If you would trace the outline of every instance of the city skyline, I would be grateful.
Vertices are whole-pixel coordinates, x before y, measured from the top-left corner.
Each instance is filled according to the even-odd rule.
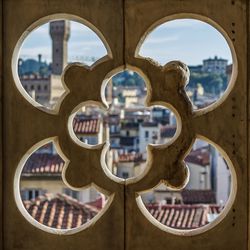
[[[225,39],[220,32],[208,24],[197,20],[184,19],[167,22],[157,27],[145,40],[142,46],[139,54],[146,57],[150,57],[162,64],[174,60],[180,60],[189,65],[197,65],[201,64],[203,59],[205,59],[216,56],[221,57],[228,60],[229,64],[232,63],[232,58],[230,49]],[[106,49],[100,38],[89,28],[81,23],[71,22],[71,32],[68,47],[69,61],[73,62],[74,60],[81,61],[83,57],[93,57],[98,59],[106,55]],[[29,34],[24,41],[23,46],[21,47],[19,57],[25,60],[29,58],[36,59],[38,54],[42,54],[42,59],[50,63],[52,54],[51,47],[51,39],[49,35],[49,26],[48,23],[41,26]],[[91,64],[92,62],[87,63]]]

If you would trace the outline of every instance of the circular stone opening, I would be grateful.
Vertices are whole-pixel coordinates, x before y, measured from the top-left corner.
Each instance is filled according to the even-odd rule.
[[[35,148],[32,154],[24,156],[17,169],[15,180],[15,196],[18,207],[26,219],[32,224],[38,228],[51,233],[62,234],[70,234],[75,233],[87,227],[99,218],[104,211],[108,204],[108,196],[101,193],[93,186],[86,189],[73,189],[65,184],[62,177],[62,171],[65,166],[65,162],[58,153],[54,142],[46,142]]]
[[[235,74],[237,66],[237,62],[236,57],[231,40],[223,30],[211,21],[212,25],[196,19],[190,18],[182,18],[168,21],[155,27],[152,32],[146,34],[146,38],[138,47],[139,56],[146,58],[150,58],[156,61],[162,65],[174,60],[179,60],[185,63],[188,67],[190,71],[190,77],[189,82],[186,88],[186,92],[190,99],[195,110],[205,108],[216,102],[218,102],[225,93],[229,91],[235,78]]]
[[[74,141],[82,146],[89,147],[107,142],[109,145],[105,158],[105,164],[113,175],[123,179],[135,177],[143,173],[146,167],[148,158],[147,145],[160,145],[170,143],[176,135],[177,125],[177,120],[173,111],[169,108],[158,105],[147,107],[146,103],[147,91],[145,80],[137,73],[131,70],[126,70],[113,75],[107,82],[105,86],[105,101],[109,107],[105,112],[99,107],[92,104],[86,104],[77,110],[69,128],[70,132]]]
[[[35,106],[45,108],[48,110],[57,110],[57,109],[66,90],[61,79],[65,67],[70,63],[82,63],[89,66],[93,65],[96,61],[103,57],[108,53],[104,43],[97,34],[80,20],[78,21],[79,18],[73,17],[66,18],[59,15],[36,23],[29,28],[30,32],[25,32],[17,44],[13,58],[13,72],[17,86],[23,96]]]
[[[171,189],[162,184],[149,191],[142,193],[140,198],[137,199],[139,206],[144,214],[151,222],[165,231],[180,235],[194,235],[205,231],[211,228],[220,222],[224,218],[231,207],[235,197],[236,191],[236,177],[235,172],[224,152],[204,140],[197,139],[194,144],[189,154],[186,156],[185,161],[189,169],[190,175],[189,181],[184,189],[180,190]]]

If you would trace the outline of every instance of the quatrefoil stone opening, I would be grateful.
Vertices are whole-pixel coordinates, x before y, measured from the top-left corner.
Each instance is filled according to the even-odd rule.
[[[61,83],[66,90],[55,112],[49,112],[37,106],[23,90],[14,68],[13,74],[17,87],[22,95],[34,106],[40,109],[36,116],[43,122],[46,129],[41,133],[46,138],[40,138],[40,142],[28,149],[20,161],[16,171],[14,184],[15,198],[19,209],[30,223],[47,232],[63,234],[79,232],[94,223],[109,207],[116,197],[124,197],[124,189],[127,193],[126,202],[137,203],[143,214],[155,225],[164,231],[173,233],[190,235],[204,232],[221,221],[232,206],[236,193],[236,175],[227,153],[220,149],[228,164],[231,169],[232,187],[228,202],[219,218],[214,220],[209,227],[204,226],[202,230],[193,230],[189,233],[174,229],[159,226],[149,215],[142,203],[142,194],[155,187],[160,183],[172,190],[180,190],[188,184],[190,172],[185,162],[185,158],[190,151],[196,137],[203,138],[197,131],[199,117],[204,117],[208,113],[194,112],[192,104],[185,90],[189,81],[190,72],[187,66],[179,61],[173,61],[161,66],[149,59],[140,57],[133,51],[125,51],[125,58],[119,58],[120,50],[117,54],[112,43],[110,49],[102,33],[98,31],[107,49],[107,56],[103,58],[90,67],[83,64],[75,63],[68,65],[62,73]],[[93,185],[107,196],[111,197],[102,212],[85,226],[81,226],[76,230],[50,230],[45,226],[38,225],[32,214],[28,216],[21,199],[19,187],[21,173],[28,158],[32,152],[50,140],[55,142],[59,149],[65,163],[61,169],[60,177],[62,181],[69,189],[78,191],[83,190]],[[13,65],[17,66],[17,58],[14,56]],[[20,45],[15,48],[14,55],[16,55]],[[95,139],[93,133],[99,132]],[[216,143],[214,147],[221,148]],[[39,110],[33,109],[34,114]],[[141,47],[140,41],[137,47]]]
[[[171,143],[176,136],[177,126],[177,119],[175,114],[169,106],[157,105],[147,105],[147,100],[149,89],[146,85],[144,78],[136,72],[131,70],[125,70],[114,75],[109,79],[105,85],[104,94],[104,101],[109,107],[105,109],[96,103],[90,101],[83,104],[76,112],[73,119],[70,124],[69,129],[73,140],[84,147],[89,148],[106,142],[108,148],[105,155],[105,163],[111,173],[119,178],[126,179],[136,177],[142,174],[146,168],[148,157],[148,145],[158,146]]]

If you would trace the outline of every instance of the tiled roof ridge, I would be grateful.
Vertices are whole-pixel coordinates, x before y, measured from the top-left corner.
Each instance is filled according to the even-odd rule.
[[[217,204],[162,204],[156,203],[158,204],[147,204],[146,206],[149,208],[205,208],[210,207],[217,208],[221,208],[221,206]]]
[[[186,157],[185,160],[185,162],[190,163],[199,164],[197,165],[205,166],[209,165],[210,161],[210,155],[208,149],[209,149],[209,145],[205,145],[207,146],[200,147],[196,149],[191,151]]]
[[[46,193],[48,194],[43,195],[31,200],[23,201],[23,203],[28,213],[36,220],[40,223],[50,227],[61,229],[65,229],[74,228],[80,226],[93,218],[100,210],[90,205],[82,203],[76,200],[71,197],[64,194],[52,194]]]
[[[89,204],[85,204],[81,202],[76,199],[72,198],[72,197],[65,194],[58,194],[60,193],[57,194],[60,199],[65,201],[72,205],[81,207],[82,205],[85,208],[91,209],[93,211],[98,212],[98,209],[95,207]]]
[[[209,223],[209,215],[213,215],[217,216],[220,212],[223,207],[216,204],[213,205],[209,204],[189,205],[177,204],[173,205],[167,204],[162,205],[158,204],[147,204],[146,207],[147,209],[153,217],[163,224],[170,227],[178,229],[193,229],[201,227]]]
[[[142,154],[140,153],[121,153],[123,154],[119,154],[118,159],[119,157],[119,161],[117,162],[131,162],[142,161]]]
[[[29,200],[25,200],[23,201],[26,205],[30,206],[33,204],[39,205],[39,203],[41,203],[45,201],[50,201],[56,199],[58,199],[65,202],[70,205],[71,205],[80,209],[84,209],[86,208],[91,210],[97,213],[99,210],[95,207],[89,204],[85,204],[72,197],[65,194],[57,193],[46,193],[44,194],[39,196],[33,199]]]
[[[43,174],[61,174],[64,163],[63,159],[58,154],[44,153],[35,153],[30,156],[30,157],[25,164],[22,175],[23,174],[31,174],[36,175]]]
[[[100,126],[100,119],[96,118],[75,118],[73,122],[73,128],[75,133],[91,134],[95,134],[99,132]]]

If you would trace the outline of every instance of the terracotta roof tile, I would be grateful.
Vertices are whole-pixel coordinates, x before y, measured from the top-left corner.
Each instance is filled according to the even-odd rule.
[[[147,209],[152,215],[154,217],[160,222],[165,225],[177,229],[193,229],[204,226],[209,223],[208,218],[208,214],[217,215],[220,213],[220,207],[216,205],[147,205]]]
[[[98,209],[98,210],[102,209],[105,205],[106,201],[105,195],[104,194],[100,194],[100,197],[96,199],[97,200],[90,202],[84,204],[89,205]]]
[[[58,154],[42,153],[35,153],[30,156],[30,157],[26,163],[23,170],[22,175],[36,175],[47,174],[60,175],[62,171],[64,165],[64,161],[62,159]]]
[[[162,127],[160,131],[162,139],[163,138],[170,138],[174,136],[176,132],[176,128],[177,129],[175,125],[171,126],[173,125],[168,125],[163,127]]]
[[[190,190],[186,189],[181,192],[182,197],[184,205],[185,204],[215,204],[216,202],[216,195],[214,191],[210,190]]]
[[[95,134],[99,133],[100,125],[100,120],[96,119],[79,119],[75,118],[73,122],[73,129],[76,134]]]
[[[138,162],[142,161],[142,154],[138,153],[128,153],[124,154],[119,154],[118,158],[119,157],[118,163],[119,162]]]
[[[38,221],[38,222],[50,227],[61,229],[68,229],[77,227],[85,223],[94,217],[100,210],[95,207],[87,204],[83,204],[72,198],[66,195],[60,194],[45,194],[47,195],[37,197],[36,199],[25,201],[23,202],[25,207],[30,215]]]
[[[188,163],[193,163],[202,166],[206,166],[210,164],[210,153],[208,147],[209,146],[204,146],[206,147],[202,147],[195,150],[193,150],[189,153],[185,159],[185,162]]]

